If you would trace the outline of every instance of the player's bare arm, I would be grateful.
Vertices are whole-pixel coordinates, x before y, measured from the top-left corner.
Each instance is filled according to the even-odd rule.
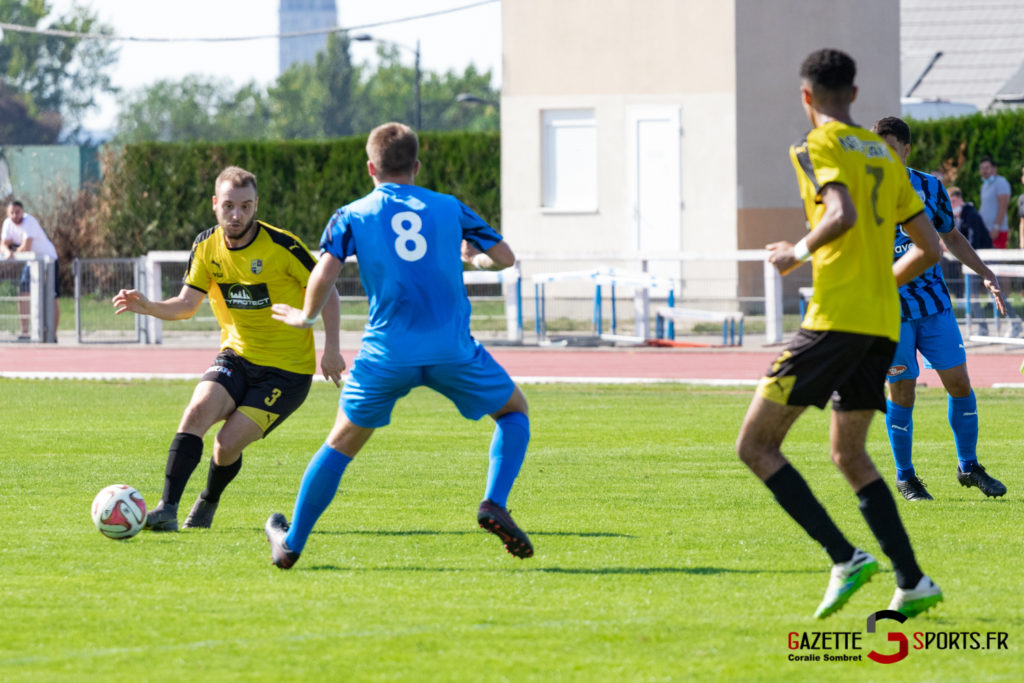
[[[913,244],[902,257],[893,264],[893,272],[898,286],[904,285],[922,274],[929,268],[938,262],[941,254],[938,234],[926,214],[922,211],[914,217],[902,224],[903,230],[911,240]]]
[[[324,378],[334,382],[336,386],[341,386],[341,375],[346,366],[340,351],[340,301],[336,287],[329,287],[327,297],[321,311],[325,333],[325,339],[323,353],[321,357],[321,368]]]
[[[333,300],[337,303],[337,293],[334,286],[341,269],[342,261],[329,253],[325,252],[311,272],[307,286],[302,310],[288,304],[280,303],[272,305],[272,318],[290,326],[302,329],[312,326],[327,302],[333,289],[334,293]],[[338,327],[336,318],[334,328]]]
[[[986,288],[990,292],[1001,315],[1007,316],[1006,304],[1001,292],[997,277],[984,262],[960,231],[955,229],[940,235],[943,242],[951,254],[981,277]]]
[[[484,252],[478,249],[467,240],[462,240],[462,261],[480,270],[498,271],[513,266],[516,259],[513,251],[504,240],[494,245]]]
[[[139,291],[122,289],[113,297],[112,301],[117,315],[126,312],[149,315],[165,320],[182,320],[191,318],[199,308],[206,295],[202,292],[186,285],[177,296],[158,302],[151,301]]]
[[[847,188],[843,185],[836,183],[829,183],[821,190],[821,197],[826,210],[819,223],[803,240],[809,253],[841,236],[855,224],[857,219],[857,211]],[[792,243],[784,241],[767,244],[765,248],[769,251],[768,261],[776,266],[780,273],[785,276],[801,265],[806,259],[799,258]]]

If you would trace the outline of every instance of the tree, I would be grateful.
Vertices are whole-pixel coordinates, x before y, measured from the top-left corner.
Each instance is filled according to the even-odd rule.
[[[75,137],[81,130],[81,122],[86,112],[94,106],[97,93],[115,93],[108,71],[117,60],[117,51],[106,41],[91,39],[71,38],[25,33],[7,30],[0,44],[0,79],[9,87],[20,93],[28,115],[37,120],[43,111],[50,120],[55,112],[63,118],[63,137]],[[8,23],[36,27],[49,16],[51,9],[44,0],[0,0],[0,16]],[[110,33],[110,28],[99,23],[95,15],[75,4],[68,13],[49,24],[49,28],[85,33]]]
[[[249,83],[234,91],[230,80],[211,78],[199,75],[188,75],[180,81],[161,80],[149,87],[134,91],[122,98],[120,111],[115,126],[115,143],[149,142],[222,141],[267,138],[270,112],[266,96],[255,83]]]
[[[352,64],[347,33],[342,32],[329,34],[326,49],[318,54],[314,64],[296,63],[280,75],[275,86],[269,89],[273,133],[284,139],[319,139],[345,136],[360,132],[353,125],[358,105],[357,90],[362,69]]]
[[[20,145],[29,144],[51,144],[57,141],[62,125],[62,118],[55,112],[43,113],[37,116],[32,115],[30,106],[23,95],[0,82],[0,144]]]
[[[148,141],[157,142],[219,141],[270,139],[326,139],[365,134],[380,123],[391,120],[413,122],[415,69],[402,63],[397,46],[383,44],[378,50],[380,61],[377,69],[352,64],[347,33],[341,32],[329,35],[326,49],[318,54],[314,63],[297,63],[281,74],[265,95],[253,82],[234,92],[229,81],[190,75],[181,81],[163,81],[123,97],[114,140],[123,143]],[[471,65],[461,74],[451,72],[441,75],[429,72],[421,76],[422,129],[442,131],[459,130],[498,131],[498,111],[496,105],[462,104],[455,99],[459,93],[469,93],[485,101],[496,101],[499,95],[491,86],[491,72],[480,73]]]
[[[466,104],[458,102],[455,97],[462,93],[471,94],[485,101],[498,101],[499,94],[491,86],[491,72],[480,73],[470,64],[461,75],[453,71],[441,75],[431,72],[421,74],[421,126],[423,130],[446,131],[456,130],[495,131],[499,129],[498,109],[495,105]],[[414,119],[415,98],[414,94],[415,70],[401,61],[402,55],[396,46],[383,45],[378,48],[379,66],[361,86],[355,124],[356,131],[364,134],[383,121],[395,120],[411,124]]]

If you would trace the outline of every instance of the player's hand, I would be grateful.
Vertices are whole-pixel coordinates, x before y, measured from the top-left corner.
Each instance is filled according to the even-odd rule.
[[[334,382],[337,387],[341,387],[341,376],[346,367],[344,359],[340,352],[325,349],[321,361],[321,369],[326,380]]]
[[[278,303],[271,306],[272,318],[290,326],[300,329],[305,329],[311,327],[307,322],[306,316],[303,311],[288,304]]]
[[[461,247],[461,257],[464,263],[472,264],[473,258],[479,254],[483,253],[468,241],[466,240],[462,240]]]
[[[772,243],[766,245],[764,249],[769,250],[768,261],[776,267],[780,274],[784,276],[791,272],[801,265],[803,262],[797,259],[794,254],[794,245],[787,241],[781,241]]]
[[[121,289],[112,299],[112,303],[115,308],[115,314],[119,315],[125,311],[145,314],[145,306],[150,302],[142,293],[134,289],[130,290]]]
[[[995,304],[1000,314],[1005,317],[1007,316],[1007,306],[996,278],[994,275],[989,279],[984,279],[983,284],[995,300]]]

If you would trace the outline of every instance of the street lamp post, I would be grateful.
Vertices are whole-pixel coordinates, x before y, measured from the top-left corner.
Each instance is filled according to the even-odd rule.
[[[419,131],[421,124],[421,91],[420,40],[417,38],[415,48],[399,43],[393,41],[377,38],[369,34],[362,33],[351,36],[351,40],[362,42],[374,42],[391,45],[403,49],[410,51],[414,54],[414,115],[413,128]]]

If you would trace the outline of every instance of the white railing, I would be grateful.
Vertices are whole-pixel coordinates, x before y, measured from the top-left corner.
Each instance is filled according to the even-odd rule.
[[[983,249],[976,252],[998,278],[1024,278],[1024,250]],[[1024,345],[1024,339],[1009,336],[977,335],[971,334],[973,309],[971,296],[974,280],[979,275],[965,265],[961,265],[964,281],[965,318],[967,327],[967,340],[975,342]],[[995,327],[998,333],[1000,326],[1000,315],[997,308],[993,305],[993,314],[995,321]],[[1010,293],[1003,282],[1000,282],[1003,294],[1007,298]],[[1011,314],[1010,319],[1020,325],[1020,318]],[[953,258],[948,253],[945,258]]]
[[[498,284],[502,285],[506,323],[506,332],[508,341],[514,343],[523,343],[522,297],[520,269],[518,265],[501,271],[466,271],[463,275],[464,284]],[[163,264],[172,263],[187,263],[190,251],[152,251],[144,257],[145,293],[150,299],[158,301],[166,297],[162,286]],[[163,321],[153,316],[146,316],[146,336],[149,343],[159,344],[163,342]]]
[[[738,250],[730,252],[684,252],[632,255],[593,253],[559,257],[539,253],[523,255],[520,260],[524,273],[534,284],[535,325],[540,341],[547,337],[547,303],[552,294],[552,286],[559,283],[563,292],[575,293],[576,298],[589,297],[593,287],[594,309],[593,317],[594,331],[599,337],[629,340],[646,340],[650,335],[650,301],[652,293],[660,292],[668,306],[682,305],[692,310],[700,309],[702,304],[684,303],[690,298],[687,293],[694,290],[704,306],[711,300],[715,308],[738,308],[740,304],[740,263],[762,263],[760,292],[743,298],[762,302],[764,307],[765,339],[767,343],[781,343],[783,331],[783,282],[775,267],[768,263],[766,250]],[[614,304],[617,293],[612,293],[612,333],[604,334],[602,306],[604,295],[602,285],[632,290],[634,335],[618,335],[616,328],[618,322]],[[556,270],[557,264],[565,264],[568,268]],[[583,269],[577,267],[585,264],[597,264]],[[811,277],[808,266],[805,277]]]
[[[30,252],[15,252],[13,262],[23,265],[6,269],[10,275],[6,280],[15,293],[8,296],[0,296],[0,302],[15,304],[17,313],[5,317],[13,319],[17,325],[17,338],[24,341],[37,342],[56,342],[55,313],[55,273],[54,262],[49,256],[39,256]],[[29,291],[25,293],[20,292],[23,273],[27,270]],[[27,317],[27,340],[20,335],[21,323]]]

